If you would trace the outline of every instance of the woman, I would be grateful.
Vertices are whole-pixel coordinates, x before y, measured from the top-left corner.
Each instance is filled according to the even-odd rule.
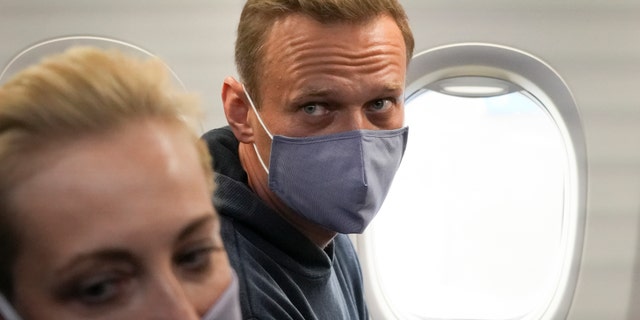
[[[219,235],[219,222],[209,197],[214,187],[208,153],[199,140],[194,126],[197,110],[192,97],[172,87],[163,64],[157,60],[137,60],[114,51],[107,52],[89,48],[75,48],[22,71],[0,88],[0,291],[11,306],[0,307],[5,320],[11,320],[13,310],[24,319],[239,319],[237,285]]]

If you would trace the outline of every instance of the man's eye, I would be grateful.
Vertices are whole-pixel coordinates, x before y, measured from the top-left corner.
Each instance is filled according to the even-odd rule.
[[[381,111],[385,110],[389,108],[393,105],[393,101],[389,99],[378,99],[380,100],[376,100],[371,103],[370,107],[374,112]]]
[[[316,103],[306,105],[302,107],[302,109],[306,114],[311,115],[317,116],[318,115],[323,115],[327,113],[327,108],[321,105]]]

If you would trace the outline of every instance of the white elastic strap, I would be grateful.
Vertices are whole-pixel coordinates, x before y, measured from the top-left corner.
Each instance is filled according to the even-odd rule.
[[[13,308],[2,294],[0,294],[0,316],[5,320],[21,320],[21,319],[14,310]]]
[[[249,102],[259,121],[259,122],[265,131],[269,136],[273,141],[273,136],[269,131],[261,118],[254,104],[245,87],[243,83],[242,85],[243,91]]]
[[[269,171],[267,167],[263,161],[262,158],[259,153],[257,147],[255,143],[252,144],[258,158],[263,168],[268,175],[269,173]]]
[[[255,106],[244,85],[243,83],[242,85],[243,91],[251,106],[259,122],[263,128],[270,138],[272,140],[273,140],[273,136],[269,131],[262,120]],[[253,147],[255,151],[260,163],[267,174],[269,174],[269,171],[260,154],[255,143],[253,143]]]

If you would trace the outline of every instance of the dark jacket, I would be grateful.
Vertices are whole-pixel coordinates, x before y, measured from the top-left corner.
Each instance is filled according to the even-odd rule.
[[[238,155],[238,143],[229,127],[208,131],[203,137],[213,157],[213,167],[216,173],[217,189],[214,196],[214,205],[221,218],[221,234],[232,265],[239,277],[241,305],[244,319],[348,320],[369,319],[364,299],[361,269],[354,249],[347,235],[338,234],[325,250],[316,245],[265,204],[248,186],[246,173],[241,167]]]

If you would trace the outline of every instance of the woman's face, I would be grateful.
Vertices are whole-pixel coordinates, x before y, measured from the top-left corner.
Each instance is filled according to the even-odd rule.
[[[148,120],[142,123],[129,124],[108,134],[81,138],[38,153],[34,171],[10,193],[10,204],[16,214],[14,221],[18,234],[19,252],[12,269],[14,284],[13,304],[24,319],[199,319],[231,283],[231,270],[219,234],[219,221],[211,204],[210,191],[192,138],[183,130],[164,122]]]

